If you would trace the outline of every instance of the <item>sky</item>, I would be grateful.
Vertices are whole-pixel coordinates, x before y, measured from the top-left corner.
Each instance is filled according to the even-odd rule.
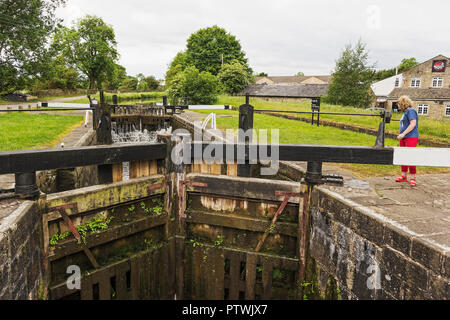
[[[450,56],[448,13],[450,9],[450,0],[429,0],[425,1],[411,0],[308,0],[169,0],[67,0],[66,6],[57,9],[57,16],[63,19],[65,25],[70,26],[75,20],[88,14],[98,16],[114,28],[120,56],[119,63],[125,67],[129,76],[141,73],[163,79],[168,65],[176,53],[185,49],[188,37],[199,29],[217,25],[233,35],[239,40],[251,67],[256,73],[265,72],[271,76],[294,75],[300,71],[307,75],[330,75],[342,51],[347,44],[356,44],[359,38],[365,43],[369,52],[370,63],[375,64],[378,70],[397,66],[403,58],[415,57],[420,63],[441,54]]]

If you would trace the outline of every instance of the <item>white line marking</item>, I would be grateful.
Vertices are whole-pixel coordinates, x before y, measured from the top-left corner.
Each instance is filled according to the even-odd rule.
[[[225,105],[190,105],[189,104],[188,109],[192,110],[199,109],[206,109],[204,110],[213,109],[225,109]]]

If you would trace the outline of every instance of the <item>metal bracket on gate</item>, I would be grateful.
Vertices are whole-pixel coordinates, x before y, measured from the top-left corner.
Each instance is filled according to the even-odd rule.
[[[77,203],[73,203],[69,204],[63,205],[49,208],[49,211],[58,211],[68,226],[71,232],[77,240],[82,246],[84,251],[94,268],[97,269],[100,267],[98,263],[90,250],[85,244],[82,240],[81,237],[72,222],[68,215],[65,211],[68,209],[73,209],[78,210],[77,205]]]
[[[150,191],[155,190],[161,188],[165,186],[165,183],[161,183],[161,184],[152,185],[147,187],[147,190]]]
[[[179,218],[185,218],[187,217],[185,213],[183,211],[183,202],[184,186],[190,186],[203,187],[207,187],[208,185],[209,184],[205,183],[189,181],[180,180],[179,183]]]
[[[259,251],[262,247],[264,243],[264,242],[271,231],[274,227],[279,215],[282,213],[288,202],[291,197],[300,197],[303,195],[299,193],[280,191],[275,191],[275,195],[278,196],[284,196],[284,198],[280,206],[275,213],[273,218],[269,227],[264,233],[262,237],[259,241],[255,249],[255,252],[259,252]]]

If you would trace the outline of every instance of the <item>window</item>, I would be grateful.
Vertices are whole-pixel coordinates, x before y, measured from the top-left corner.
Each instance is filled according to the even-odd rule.
[[[432,83],[432,87],[434,88],[438,88],[443,87],[443,78],[441,77],[433,77]]]
[[[447,105],[445,111],[445,116],[450,116],[450,105]]]
[[[420,85],[421,79],[419,78],[413,78],[411,79],[411,83],[410,87],[420,87]]]
[[[426,104],[419,104],[417,109],[418,115],[428,115],[428,110],[429,106]]]
[[[400,82],[398,77],[397,79],[396,77],[395,82],[395,87],[399,87],[399,82]]]

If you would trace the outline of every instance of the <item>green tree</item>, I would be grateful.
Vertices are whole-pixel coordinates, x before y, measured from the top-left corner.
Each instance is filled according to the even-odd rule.
[[[159,86],[159,81],[153,76],[148,76],[144,78],[143,81],[147,83],[148,90],[157,90]]]
[[[178,73],[171,82],[171,84],[167,91],[168,97],[171,103],[176,104],[182,103],[197,104],[212,104],[217,101],[218,89],[218,81],[215,76],[208,72],[201,72],[194,66],[190,66],[183,71]]]
[[[46,72],[47,84],[47,89],[52,89],[73,90],[77,88],[78,82],[78,72],[73,68],[67,65],[65,60],[63,56],[58,56],[50,62],[48,72]]]
[[[119,88],[119,90],[124,91],[137,91],[137,89],[139,82],[137,77],[128,76],[122,83],[122,84]]]
[[[229,94],[234,94],[238,93],[244,89],[249,83],[249,79],[247,71],[245,67],[239,61],[235,60],[228,64],[224,64],[219,73],[217,77],[222,87],[223,91]]]
[[[250,76],[253,72],[248,65],[248,61],[243,50],[242,49],[240,43],[235,36],[226,32],[226,30],[215,25],[216,26],[201,29],[191,35],[187,40],[186,53],[186,64],[195,66],[200,71],[207,71],[214,75],[218,74],[222,66],[236,60],[246,67],[247,72]]]
[[[409,58],[405,58],[403,59],[398,67],[398,72],[401,73],[411,69],[419,64],[415,58],[413,57]]]
[[[119,55],[116,48],[117,43],[115,39],[115,34],[113,28],[107,24],[99,17],[88,15],[85,18],[78,20],[72,28],[60,28],[55,36],[56,45],[60,47],[65,57],[79,70],[89,79],[89,89],[93,89],[96,87],[101,88],[103,81],[107,78],[109,74],[114,72]]]
[[[65,3],[65,0],[0,0],[0,94],[11,92],[15,90],[21,89],[25,86],[26,80],[37,75],[41,72],[46,69],[46,62],[49,58],[47,47],[49,36],[59,21],[55,16],[55,11],[57,7]]]
[[[336,61],[336,65],[328,91],[328,95],[326,99],[329,103],[352,106],[359,107],[365,107],[369,106],[373,98],[373,94],[370,89],[370,87],[374,74],[374,66],[368,64],[368,53],[365,46],[360,39],[353,49],[352,44],[347,45],[342,53],[340,58]]]
[[[108,74],[106,79],[103,83],[102,87],[109,90],[117,90],[121,86],[125,79],[127,79],[126,68],[118,64],[115,64],[112,72],[108,72]]]
[[[304,76],[304,73],[303,72],[299,72],[294,76]]]
[[[156,90],[159,87],[159,83],[154,76],[147,76],[147,78],[144,74],[140,73],[135,76],[138,80],[137,90],[140,91]]]
[[[257,77],[267,77],[268,75],[268,74],[264,72],[261,72],[255,75]]]
[[[165,85],[166,87],[170,87],[171,82],[177,74],[185,69],[187,65],[187,55],[185,51],[182,51],[177,53],[177,54],[171,62],[165,76]]]
[[[385,69],[377,71],[374,77],[374,81],[379,81],[393,76],[397,73],[395,72],[401,73],[405,72],[418,65],[419,64],[415,58],[411,57],[412,58],[403,58],[401,62],[397,68]]]

